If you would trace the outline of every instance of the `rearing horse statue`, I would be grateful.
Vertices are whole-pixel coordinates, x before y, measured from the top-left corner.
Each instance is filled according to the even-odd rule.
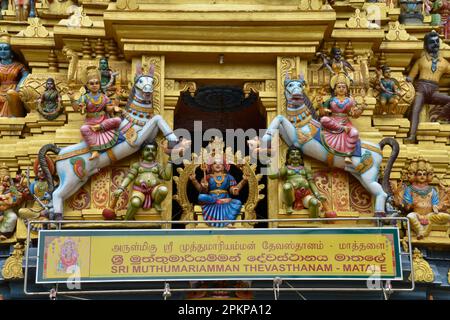
[[[159,115],[153,115],[152,95],[153,91],[153,73],[154,67],[152,66],[147,74],[143,74],[141,66],[138,66],[132,89],[125,108],[122,113],[122,119],[119,129],[125,139],[93,160],[89,160],[90,151],[85,141],[61,149],[53,144],[44,145],[40,150],[38,156],[40,164],[50,185],[49,191],[52,195],[52,203],[55,220],[62,220],[64,201],[80,189],[88,180],[91,176],[99,172],[103,168],[138,151],[143,143],[154,141],[160,130],[168,141],[170,149],[178,144],[179,140],[165,120]],[[49,151],[56,153],[56,169],[60,180],[58,187],[54,191],[54,182],[45,159],[45,155]],[[187,140],[180,143],[182,149]]]
[[[358,152],[351,157],[352,166],[345,162],[345,157],[334,152],[325,144],[321,138],[321,124],[317,121],[317,117],[311,102],[305,94],[304,89],[306,83],[302,76],[297,79],[291,79],[287,77],[284,82],[285,88],[285,96],[287,100],[287,114],[289,118],[278,114],[270,124],[265,134],[261,140],[263,145],[270,146],[270,142],[276,130],[278,129],[282,138],[288,146],[295,146],[301,149],[304,154],[309,156],[322,162],[328,163],[329,166],[343,169],[349,172],[361,183],[363,187],[375,197],[375,214],[378,216],[384,216],[387,193],[390,193],[389,178],[392,166],[399,153],[399,146],[396,140],[392,138],[384,138],[377,144],[364,141],[360,141]],[[383,156],[382,157],[382,150],[386,144],[392,147],[392,153],[387,163],[383,177],[382,186],[378,182],[378,178]],[[258,143],[253,141],[250,145],[254,146]]]

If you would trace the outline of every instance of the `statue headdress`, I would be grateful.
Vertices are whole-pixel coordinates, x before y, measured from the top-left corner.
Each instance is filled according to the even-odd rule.
[[[100,80],[101,78],[100,72],[96,66],[88,66],[86,72],[86,82],[87,82],[92,79],[96,79]]]
[[[342,72],[339,73],[331,77],[330,82],[330,86],[333,90],[335,88],[337,84],[342,83],[346,84],[347,88],[350,88],[350,84],[351,84],[350,80],[346,74]]]
[[[11,43],[11,35],[5,30],[0,29],[0,43],[6,43],[10,45]]]
[[[201,156],[202,165],[206,165],[208,167],[208,171],[210,171],[211,167],[214,163],[219,163],[224,165],[226,171],[229,171],[231,164],[234,164],[234,156],[230,147],[225,148],[225,144],[222,139],[218,138],[214,138],[208,145],[206,149],[202,149]]]

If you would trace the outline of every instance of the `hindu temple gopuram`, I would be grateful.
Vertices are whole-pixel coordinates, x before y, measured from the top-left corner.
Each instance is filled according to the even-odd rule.
[[[0,298],[5,299],[133,298],[146,299],[450,299],[450,3],[446,0],[37,0],[1,1],[0,19]]]

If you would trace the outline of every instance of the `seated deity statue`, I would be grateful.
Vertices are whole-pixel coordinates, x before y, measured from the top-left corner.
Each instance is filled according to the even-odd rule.
[[[71,97],[73,106],[76,111],[86,109],[86,118],[85,123],[80,130],[82,135],[92,154],[89,161],[99,157],[100,153],[109,149],[116,145],[121,137],[119,129],[121,122],[121,118],[113,113],[122,113],[121,108],[112,104],[110,99],[100,90],[100,75],[95,67],[87,70],[87,87],[88,91],[77,100]]]
[[[102,57],[99,61],[99,69],[101,76],[101,89],[103,93],[107,94],[108,97],[110,97],[115,93],[116,89],[115,85],[116,77],[118,73],[117,72],[113,72],[109,67],[108,59],[104,57]]]
[[[440,194],[436,188],[429,184],[433,181],[434,175],[433,168],[430,163],[419,156],[418,160],[412,161],[407,169],[407,173],[408,181],[404,190],[402,201],[402,208],[410,212],[406,215],[411,224],[411,228],[415,233],[418,240],[428,236],[433,225],[444,225],[450,223],[450,214],[441,211],[445,204],[441,203]]]
[[[57,90],[55,82],[53,78],[48,78],[46,82],[46,86],[45,90],[41,96],[38,100],[38,106],[37,110],[42,116],[48,120],[52,120],[56,119],[60,115],[61,115],[64,110],[61,104],[61,96]]]
[[[362,113],[362,108],[358,107],[355,100],[349,94],[350,80],[344,74],[340,73],[332,77],[330,82],[333,92],[332,97],[322,104],[319,108],[320,113],[322,116],[320,120],[323,130],[323,135],[324,145],[337,155],[345,157],[345,161],[348,165],[352,165],[351,157],[360,140],[358,131],[353,125],[348,116],[357,117]]]
[[[15,61],[11,47],[9,43],[9,36],[3,36],[0,40],[0,117],[21,117],[25,116],[25,110],[19,96],[18,90],[26,78],[28,74],[26,67],[22,63]]]
[[[29,190],[30,194],[33,198],[32,206],[23,207],[18,210],[18,214],[20,218],[24,219],[25,223],[28,220],[49,220],[50,216],[48,210],[48,205],[50,201],[49,192],[49,184],[46,177],[44,172],[41,167],[37,158],[34,163],[33,168],[35,175],[35,180],[29,184]],[[55,167],[53,161],[48,157],[46,157],[46,162],[50,172],[53,176],[55,173]],[[34,231],[44,228],[42,224],[32,224],[30,228]]]
[[[19,176],[14,179],[10,177],[9,169],[4,163],[0,168],[0,240],[4,240],[11,237],[15,232],[18,217],[16,213],[18,206],[28,197],[28,189],[26,186],[26,180],[22,177]]]
[[[236,220],[242,208],[242,202],[238,199],[231,198],[230,195],[237,196],[248,179],[244,176],[242,181],[238,183],[234,177],[229,173],[230,165],[220,153],[219,155],[210,157],[207,162],[204,176],[200,182],[196,179],[195,174],[190,175],[190,179],[194,186],[200,194],[198,200],[201,206],[203,218],[211,227],[225,227],[231,223],[228,222],[213,222],[220,220]]]

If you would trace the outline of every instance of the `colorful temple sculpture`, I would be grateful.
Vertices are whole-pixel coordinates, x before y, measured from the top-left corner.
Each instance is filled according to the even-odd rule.
[[[1,2],[0,27],[0,296],[6,299],[27,298],[22,288],[27,274],[30,280],[36,274],[36,266],[25,263],[25,251],[35,258],[40,230],[73,230],[152,229],[200,233],[268,229],[333,229],[395,228],[401,241],[403,279],[397,283],[404,287],[415,281],[415,290],[394,292],[390,297],[400,299],[450,298],[450,34],[448,1],[395,0],[377,1],[353,0],[256,0],[114,0],[19,1]],[[218,298],[271,298],[253,290],[249,278],[216,281],[186,276],[186,287],[199,289],[176,296],[183,299]],[[82,265],[78,250],[82,243],[67,238],[51,250],[60,252],[59,272]],[[340,292],[323,292],[322,298],[340,298]],[[345,297],[359,297],[357,290]],[[366,298],[380,298],[368,292]]]

